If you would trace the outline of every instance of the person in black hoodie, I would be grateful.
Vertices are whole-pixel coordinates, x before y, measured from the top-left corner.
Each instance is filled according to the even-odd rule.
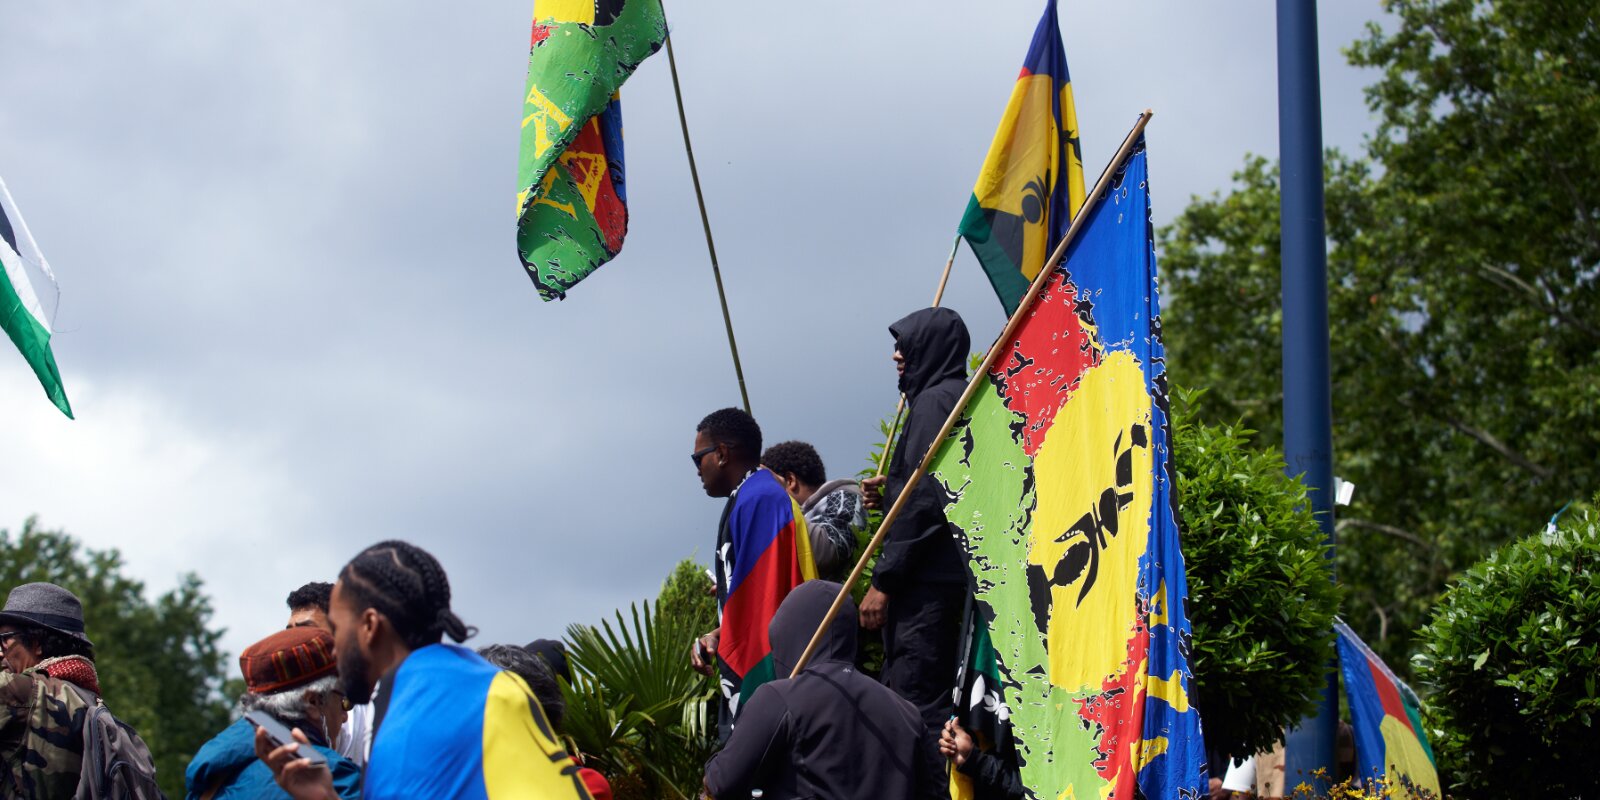
[[[707,795],[716,800],[743,800],[756,790],[773,799],[826,798],[830,800],[948,800],[948,780],[943,761],[915,706],[855,669],[857,626],[854,606],[848,597],[803,671],[795,678],[782,678],[761,685],[745,704],[727,745],[707,765],[704,781]],[[842,586],[837,583],[814,580],[799,585],[785,598],[768,629],[777,675],[789,675]]]
[[[860,612],[861,626],[870,630],[882,627],[885,647],[884,683],[918,707],[928,729],[937,733],[953,712],[964,596],[969,586],[964,552],[943,512],[944,500],[934,480],[919,481],[890,529]],[[896,343],[894,358],[909,411],[886,476],[863,481],[862,490],[868,508],[892,507],[962,395],[966,385],[970,336],[959,314],[947,308],[919,309],[888,328]]]

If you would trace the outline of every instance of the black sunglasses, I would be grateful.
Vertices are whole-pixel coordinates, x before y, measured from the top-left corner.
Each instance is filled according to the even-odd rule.
[[[691,459],[697,470],[701,467],[701,464],[705,456],[716,450],[718,445],[712,445],[695,452],[691,454]]]

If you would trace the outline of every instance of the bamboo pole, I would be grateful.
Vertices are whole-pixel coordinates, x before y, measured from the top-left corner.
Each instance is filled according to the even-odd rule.
[[[669,31],[665,41],[675,98],[693,185],[702,222],[712,268],[744,410],[748,413],[752,413],[745,380],[720,270],[691,142],[672,43],[672,37]]]
[[[953,263],[958,251],[962,238],[958,233],[953,242],[952,247],[936,290],[931,306],[939,307],[952,271]]]
[[[867,564],[869,558],[878,548],[909,497],[931,464],[941,445],[964,411],[1004,346],[1010,342],[1025,318],[1025,312],[1030,308],[1061,261],[1068,247],[1083,227],[1109,185],[1116,167],[1124,161],[1154,113],[1147,109],[1140,116],[1111,161],[1103,172],[1064,236],[1036,277],[1000,335],[992,345],[938,434],[934,437],[916,470],[912,473],[838,594],[789,675],[793,678],[804,668]]]

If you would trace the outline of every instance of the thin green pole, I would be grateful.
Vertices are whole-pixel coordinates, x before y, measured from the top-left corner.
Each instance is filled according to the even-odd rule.
[[[672,43],[672,37],[669,31],[666,42],[669,67],[691,176],[701,218],[718,295],[740,393],[745,411],[753,414],[739,355],[732,322],[715,248],[713,236],[704,200],[690,137]]]

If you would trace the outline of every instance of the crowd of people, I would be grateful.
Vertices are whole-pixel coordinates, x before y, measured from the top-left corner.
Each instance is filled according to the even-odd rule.
[[[697,427],[692,459],[708,496],[727,499],[716,542],[716,585],[721,625],[693,642],[689,661],[697,671],[720,676],[722,747],[706,767],[705,790],[713,798],[776,797],[875,798],[950,797],[951,768],[966,776],[977,799],[1024,797],[1013,750],[982,751],[957,719],[958,676],[969,605],[966,557],[944,513],[944,499],[932,481],[907,484],[966,389],[970,336],[959,315],[947,308],[917,310],[891,326],[898,383],[909,410],[885,474],[862,481],[830,480],[812,445],[787,441],[763,451],[760,426],[748,413],[731,407],[711,413]],[[859,609],[848,596],[802,670],[788,677],[856,564],[858,536],[867,511],[899,504],[901,511],[888,533]],[[881,635],[884,655],[879,680],[861,673],[857,639],[861,629]],[[807,532],[789,542],[796,525]]]
[[[963,557],[935,488],[924,482],[905,495],[908,479],[962,394],[969,337],[960,317],[946,309],[924,309],[892,325],[899,382],[910,411],[885,477],[830,481],[814,446],[793,440],[762,450],[761,428],[749,414],[732,408],[712,412],[697,425],[691,457],[707,494],[727,501],[716,535],[714,574],[720,625],[689,645],[688,666],[718,680],[718,748],[705,768],[704,791],[710,798],[948,798],[951,768],[976,775],[978,797],[1015,797],[1015,766],[975,756],[972,737],[955,722],[956,681],[967,579]],[[446,571],[430,553],[404,541],[384,541],[362,550],[329,582],[310,582],[289,594],[286,626],[246,648],[238,660],[246,688],[238,701],[239,718],[195,752],[184,777],[189,800],[256,798],[611,798],[606,779],[563,747],[561,681],[572,680],[563,646],[548,640],[471,650],[459,644],[476,633],[454,613]],[[111,779],[129,797],[154,796],[153,776],[108,767],[150,758],[137,734],[124,726],[87,745],[95,709],[104,709],[80,600],[58,585],[35,583],[12,588],[0,617],[0,753],[0,797],[86,798],[83,786]],[[857,561],[867,510],[902,504],[859,609],[844,592],[843,605],[798,673],[790,677]],[[880,680],[861,671],[858,641],[861,630],[881,632],[885,652]]]

